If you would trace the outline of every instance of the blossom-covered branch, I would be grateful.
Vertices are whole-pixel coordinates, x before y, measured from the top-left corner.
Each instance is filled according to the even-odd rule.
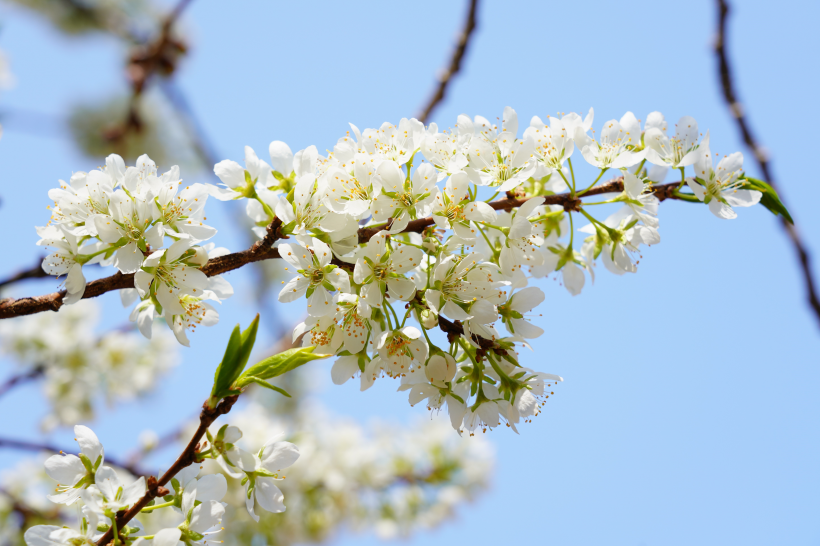
[[[716,160],[693,117],[682,117],[672,137],[662,114],[653,111],[643,123],[630,112],[605,123],[599,136],[592,130],[593,112],[533,119],[520,136],[517,112],[505,107],[500,127],[481,116],[459,116],[455,128],[443,131],[412,118],[360,131],[354,124],[324,158],[314,145],[295,153],[281,140],[269,144],[270,165],[246,146],[244,166],[226,159],[213,166],[221,185],[183,184],[178,166],[162,173],[146,154],[130,165],[113,153],[97,171],[77,172],[48,193],[53,203],[50,223],[37,229],[41,244],[54,250],[43,262],[44,271],[65,278],[65,291],[43,297],[0,301],[0,316],[7,317],[58,308],[117,288],[141,334],[151,338],[156,318],[163,316],[179,342],[188,346],[187,332],[219,321],[215,306],[234,294],[223,274],[259,260],[283,258],[293,278],[282,282],[279,302],[302,301],[308,317],[292,331],[302,345],[265,359],[244,371],[256,334],[258,317],[246,332],[234,329],[192,439],[172,467],[159,478],[124,483],[105,466],[102,446],[88,428],[74,428],[83,453],[69,460],[50,458],[46,470],[62,484],[50,500],[71,504],[80,497],[85,504],[83,524],[71,537],[116,545],[151,539],[156,546],[196,543],[222,521],[225,482],[186,468],[209,457],[218,461],[227,475],[242,479],[248,512],[256,520],[255,505],[272,512],[283,512],[282,494],[273,481],[300,456],[297,448],[288,442],[270,441],[255,455],[235,447],[242,434],[236,426],[224,425],[215,436],[207,430],[217,416],[228,412],[238,396],[252,383],[290,397],[284,389],[267,382],[313,359],[337,356],[330,373],[336,385],[357,378],[363,391],[384,377],[398,380],[411,405],[422,402],[433,412],[446,412],[457,434],[482,432],[504,425],[514,430],[539,415],[562,377],[522,366],[519,349],[546,332],[530,320],[547,295],[531,282],[549,275],[561,276],[566,291],[578,296],[599,260],[613,275],[636,274],[643,248],[659,243],[659,202],[671,198],[705,205],[719,219],[736,219],[736,209],[762,203],[775,213],[788,215],[770,185],[744,176],[740,152]],[[207,221],[205,207],[209,198],[243,202],[258,241],[238,254],[205,242],[218,232]],[[185,522],[138,539],[139,528],[127,525],[138,513],[173,507],[182,510]],[[82,267],[94,263],[117,268],[116,275],[87,284]],[[599,175],[584,182],[570,159],[576,148]],[[41,526],[28,530],[25,540],[58,542],[60,530]],[[661,184],[670,169],[681,174],[678,182]],[[595,216],[602,206],[616,208],[602,220]],[[618,176],[600,184],[610,169]]]
[[[779,187],[776,183],[771,169],[768,154],[755,137],[746,116],[746,109],[737,97],[734,81],[727,51],[727,25],[730,8],[727,0],[715,0],[718,12],[718,31],[715,43],[715,52],[718,59],[719,77],[722,87],[724,98],[745,144],[752,152],[767,182],[779,191]],[[820,298],[815,283],[813,270],[809,253],[796,226],[784,215],[781,219],[782,227],[786,232],[796,252],[803,275],[809,305],[817,318],[820,322]]]
[[[98,546],[103,546],[109,543],[114,537],[114,529],[121,529],[152,501],[158,496],[167,495],[169,491],[165,486],[181,471],[197,461],[197,455],[201,447],[200,443],[207,430],[219,416],[227,414],[237,400],[237,396],[232,396],[224,399],[214,408],[205,405],[200,415],[200,422],[199,426],[182,452],[176,460],[160,478],[149,477],[145,482],[147,489],[144,495],[122,514],[116,514],[116,526],[112,525],[97,541]]]
[[[278,241],[281,235],[276,234],[282,222],[276,217],[266,229],[265,238],[254,243],[249,249],[212,258],[200,269],[208,276],[220,275],[240,268],[248,264],[264,260],[281,258],[278,248],[271,246]],[[18,298],[8,298],[0,300],[0,319],[4,319],[50,311],[57,311],[62,307],[66,289],[41,296]],[[86,286],[83,298],[93,298],[111,291],[133,288],[134,274],[123,274],[118,272],[111,276],[89,282]],[[592,188],[580,197],[586,197],[623,191],[623,177],[619,177]],[[661,200],[682,198],[673,191],[679,188],[679,183],[657,184],[648,188]],[[568,192],[544,197],[544,204],[562,206],[569,204],[575,205],[580,198]],[[528,198],[508,197],[487,203],[493,210],[505,210],[521,206]],[[402,233],[421,233],[426,228],[436,224],[431,216],[410,221]],[[385,226],[363,227],[358,230],[358,240],[364,244]]]

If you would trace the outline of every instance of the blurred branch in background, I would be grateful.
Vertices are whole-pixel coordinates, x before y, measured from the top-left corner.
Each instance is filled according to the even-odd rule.
[[[432,95],[416,118],[423,123],[426,123],[432,113],[438,105],[442,102],[446,95],[447,88],[452,79],[460,70],[461,64],[473,33],[477,25],[477,21],[476,17],[478,8],[478,0],[469,0],[469,8],[463,30],[458,36],[457,44],[447,68],[439,75],[436,87]]]
[[[44,443],[39,443],[0,437],[0,449],[4,448],[35,452],[45,452],[50,454],[63,453],[72,453],[73,449],[64,450],[56,446]],[[105,463],[112,465],[127,471],[137,476],[146,475],[151,474],[136,466],[122,462],[112,458],[109,454],[105,454]]]
[[[14,375],[0,385],[0,397],[1,397],[17,386],[39,378],[44,374],[45,369],[45,365],[37,365],[28,371]]]
[[[49,275],[43,270],[42,265],[43,258],[41,256],[32,267],[22,270],[15,274],[14,274],[7,278],[0,280],[0,290],[22,280],[38,278],[54,278],[50,275]]]
[[[107,139],[115,144],[120,142],[132,132],[139,133],[143,131],[143,123],[140,102],[147,85],[155,75],[170,76],[176,69],[179,57],[187,51],[187,45],[173,34],[173,28],[178,19],[191,0],[181,0],[163,21],[159,35],[152,41],[137,46],[132,52],[126,71],[131,85],[132,91],[125,120],[119,125],[111,128],[106,133]]]
[[[17,361],[24,370],[0,387],[0,395],[28,380],[43,377],[43,393],[48,405],[41,423],[43,429],[50,430],[57,426],[91,420],[101,411],[110,410],[114,404],[140,397],[152,392],[165,373],[178,363],[177,345],[169,333],[156,331],[151,341],[145,340],[137,332],[115,329],[95,334],[101,312],[96,302],[80,302],[58,314],[48,314],[16,321],[8,321],[0,325],[0,345],[3,354]],[[101,408],[101,399],[105,399],[107,407]]]
[[[727,34],[727,26],[730,7],[726,0],[715,0],[718,11],[718,27],[715,48],[719,69],[719,76],[722,87],[723,95],[732,116],[735,120],[743,141],[753,154],[758,164],[766,182],[773,186],[782,200],[783,196],[782,190],[775,181],[770,165],[768,154],[753,134],[746,116],[745,108],[738,99],[732,71],[729,61],[727,50],[728,41]],[[787,219],[781,216],[780,221],[790,240],[798,256],[806,287],[808,302],[820,324],[820,300],[815,285],[810,256],[795,225],[791,224]]]

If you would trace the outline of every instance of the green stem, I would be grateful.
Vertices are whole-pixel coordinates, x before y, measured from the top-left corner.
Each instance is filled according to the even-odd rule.
[[[575,181],[574,172],[572,165],[571,158],[568,158],[567,160],[571,174],[572,182],[572,194],[575,195],[575,185],[576,185]]]
[[[462,337],[458,337],[460,338],[457,338],[457,342],[462,348],[472,362],[476,369],[479,367],[478,363],[469,351],[467,346]]]
[[[120,544],[119,535],[116,520],[116,516],[112,519],[113,539],[113,543],[115,546],[119,544]]]
[[[263,209],[268,216],[270,221],[272,221],[274,217],[275,219],[275,214],[273,210],[265,203],[261,200],[257,194],[253,197],[260,203],[263,208]]]
[[[499,191],[498,191],[494,194],[488,199],[484,201],[488,203],[490,202],[501,192]]]
[[[583,209],[579,211],[588,219],[593,223],[599,225],[608,233],[612,236],[614,230],[605,224],[601,222],[593,217]]]
[[[684,186],[685,182],[685,168],[683,167],[680,168],[681,174],[681,181],[677,189],[678,190],[679,190]]]
[[[429,346],[432,347],[434,346],[427,333],[427,331],[423,324],[422,325],[420,320],[419,324],[421,327],[422,332]]]
[[[494,258],[496,254],[496,249],[490,241],[488,237],[485,233],[481,228],[481,226],[476,223],[476,226],[488,245],[488,246],[493,254]],[[429,274],[428,276],[428,285],[429,283]]]
[[[90,254],[78,254],[76,261],[81,264],[85,264],[86,263],[96,256],[112,250],[113,249],[122,247],[124,245],[114,243],[110,246],[103,249]]]
[[[388,301],[385,298],[384,302],[385,304],[393,314],[395,321],[396,327],[399,328],[399,320],[396,313]]]
[[[409,181],[410,179],[411,174],[411,170],[413,163],[415,153],[414,155],[410,157],[409,161],[406,164],[407,171],[406,180]]]
[[[477,224],[475,225],[482,224],[488,228],[492,228],[503,232],[504,230],[504,228],[487,223],[478,221],[480,222],[474,222]]]
[[[645,166],[646,159],[644,159],[639,163],[638,167],[635,172],[637,176],[641,177],[641,169],[642,171],[644,164]]]
[[[574,231],[573,221],[572,216],[572,211],[568,212],[570,227],[570,236],[569,249],[571,250],[573,249]]]
[[[392,331],[394,329],[391,322],[390,313],[387,311],[385,311],[384,314],[386,318],[388,327],[388,329]],[[385,307],[389,307],[389,305],[386,300],[387,299],[383,299],[383,304],[384,302],[383,308]],[[395,326],[398,326],[398,322],[397,325]]]
[[[561,176],[567,186],[570,187],[570,182],[569,182],[561,169],[558,169],[557,171]],[[574,199],[575,194],[574,189],[572,191],[572,196]]]
[[[141,512],[150,512],[157,509],[174,506],[174,501],[169,501],[169,502],[148,506],[142,509]]]
[[[611,200],[600,202],[584,202],[583,204],[584,206],[601,205],[609,204],[614,203],[620,201],[617,199],[613,199]]]
[[[596,179],[595,180],[591,185],[582,191],[578,193],[578,196],[584,195],[586,193],[590,190],[596,185],[603,175],[608,169],[609,168],[603,168]]]

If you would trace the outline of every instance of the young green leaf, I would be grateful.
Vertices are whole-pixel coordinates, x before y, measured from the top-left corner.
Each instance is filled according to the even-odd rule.
[[[763,181],[757,179],[746,177],[745,180],[744,189],[750,189],[759,191],[763,194],[759,203],[776,215],[782,215],[788,222],[793,224],[793,221],[788,211],[781,201],[777,193],[771,185]]]
[[[247,363],[254,344],[258,328],[259,314],[244,332],[240,332],[240,325],[236,326],[232,332],[224,356],[215,373],[214,383],[209,404],[213,406],[222,398],[237,393],[232,387],[243,371]]]
[[[319,354],[313,353],[314,347],[304,347],[291,349],[265,359],[256,364],[247,370],[236,382],[236,387],[241,388],[256,379],[268,379],[279,376],[308,362],[314,360],[327,358],[333,355],[325,354]]]

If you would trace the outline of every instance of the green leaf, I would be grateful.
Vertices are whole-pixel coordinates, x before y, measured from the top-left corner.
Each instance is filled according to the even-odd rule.
[[[793,224],[793,221],[788,211],[781,201],[777,193],[771,185],[763,181],[757,179],[746,177],[743,189],[750,189],[759,191],[763,194],[759,203],[775,215],[782,215],[789,223]]]
[[[243,371],[247,363],[254,344],[258,328],[259,316],[258,314],[250,325],[244,332],[240,332],[240,325],[236,326],[232,332],[222,361],[216,369],[210,404],[213,408],[218,400],[238,393],[232,387]]]
[[[266,388],[277,392],[285,396],[290,398],[292,396],[288,392],[261,379],[250,375],[247,379],[261,386]]]
[[[256,364],[247,370],[236,382],[236,387],[241,388],[258,379],[268,379],[279,376],[308,362],[314,360],[327,358],[333,355],[325,354],[317,354],[313,353],[314,347],[304,347],[291,349],[265,359]]]

